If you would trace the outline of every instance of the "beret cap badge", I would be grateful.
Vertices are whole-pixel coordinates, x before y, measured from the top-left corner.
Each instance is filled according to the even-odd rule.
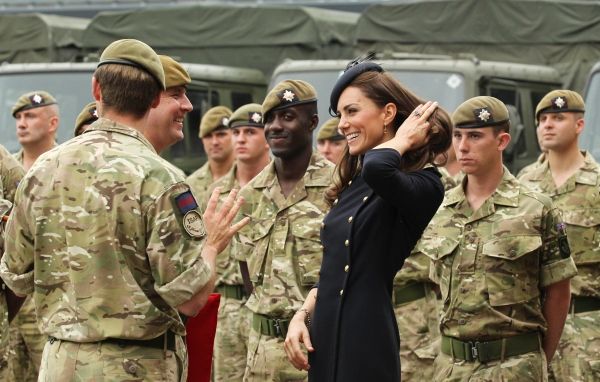
[[[493,119],[492,115],[488,110],[487,108],[481,108],[479,109],[475,109],[474,111],[476,119],[482,122],[487,122],[491,120],[493,121]]]
[[[41,104],[43,101],[44,100],[42,96],[41,95],[36,93],[37,94],[33,94],[30,98],[32,104]]]
[[[252,112],[254,113],[248,113],[250,114],[249,119],[256,123],[260,123],[262,120],[262,116],[261,114],[257,112]]]
[[[279,96],[279,97],[282,101],[293,102],[296,97],[295,93],[290,89],[286,89],[280,93]]]
[[[559,96],[559,97],[554,98],[552,101],[553,106],[556,108],[560,109],[564,107],[568,107],[567,104],[566,100],[562,97]]]

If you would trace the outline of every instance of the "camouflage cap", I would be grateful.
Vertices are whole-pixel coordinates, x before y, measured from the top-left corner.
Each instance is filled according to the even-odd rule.
[[[203,116],[200,123],[199,132],[199,137],[202,138],[216,130],[224,128],[228,128],[229,120],[233,112],[228,108],[224,106],[217,106],[208,110]]]
[[[150,74],[156,79],[164,90],[166,87],[164,70],[156,52],[148,45],[138,40],[132,39],[122,39],[113,42],[105,48],[99,60],[98,67],[107,64],[117,64],[133,66],[144,70]]]
[[[479,96],[467,100],[460,105],[458,107],[452,115],[452,122],[456,128],[475,128],[490,127],[500,125],[509,121],[509,113],[507,108],[503,102],[496,98],[488,96]]]
[[[11,112],[13,117],[15,117],[16,113],[20,111],[51,105],[57,103],[56,99],[49,93],[45,91],[40,90],[36,91],[30,92],[24,94],[20,96],[15,104],[12,108]]]
[[[99,118],[96,107],[96,102],[90,102],[85,106],[79,114],[76,119],[75,128],[75,135],[77,135],[77,132],[80,127],[85,124],[89,124],[95,121]]]
[[[185,86],[191,83],[191,79],[186,69],[178,62],[172,58],[168,56],[164,55],[159,55],[160,60],[164,71],[165,77],[165,84],[166,88],[178,86]]]
[[[583,99],[580,94],[574,91],[562,89],[564,90],[554,90],[545,95],[537,105],[535,115],[537,121],[541,113],[577,112],[585,112],[585,104]]]
[[[317,140],[332,140],[334,141],[347,139],[342,135],[338,132],[338,127],[340,120],[339,118],[331,118],[322,125],[319,130],[317,136]]]
[[[264,128],[264,125],[262,121],[262,106],[259,104],[251,103],[243,106],[234,111],[229,120],[229,127],[234,128],[242,126],[251,126],[255,127]]]
[[[317,94],[315,88],[307,82],[300,80],[284,80],[275,86],[266,96],[262,104],[263,119],[270,111],[278,110],[298,105],[305,104],[317,101]]]

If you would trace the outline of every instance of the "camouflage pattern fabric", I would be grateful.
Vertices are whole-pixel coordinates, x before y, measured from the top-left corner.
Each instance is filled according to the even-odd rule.
[[[24,153],[23,149],[20,149],[20,150],[13,154],[12,155],[15,160],[22,166],[24,162],[24,161],[23,157]]]
[[[149,381],[172,382],[187,382],[187,353],[184,341],[180,336],[176,338],[176,352],[145,347],[133,346],[122,347],[116,344],[80,343],[59,340],[46,342],[40,373],[39,382],[78,381],[144,382]]]
[[[440,334],[464,341],[486,341],[537,331],[543,334],[547,328],[543,314],[541,297],[543,288],[563,280],[571,278],[578,272],[569,253],[568,242],[560,213],[546,196],[532,192],[522,185],[504,167],[504,175],[495,192],[475,212],[471,209],[463,190],[469,178],[464,179],[462,185],[447,192],[444,201],[422,236],[419,250],[432,260],[430,278],[440,285],[443,303],[440,326]]]
[[[521,169],[517,175],[517,179],[521,180],[539,167],[543,165],[546,161],[546,154],[542,153],[535,162],[532,163],[528,165]]]
[[[157,155],[149,142],[137,131],[101,117],[86,133],[42,155],[36,162],[19,185],[12,214],[7,226],[6,252],[0,264],[0,275],[10,288],[20,294],[33,294],[40,329],[46,335],[73,342],[96,342],[109,337],[129,339],[153,339],[169,330],[185,336],[185,328],[175,307],[187,301],[203,287],[210,278],[210,270],[200,255],[203,241],[201,213],[189,188],[171,165]]]
[[[500,381],[531,382],[544,382],[548,380],[547,365],[544,352],[540,350],[540,352],[532,352],[516,356],[509,357],[504,360],[493,361],[485,363],[461,361],[453,361],[452,357],[442,353],[436,358],[434,366],[436,371],[434,376],[431,380],[437,382],[492,382]]]
[[[214,179],[209,166],[208,160],[203,166],[198,169],[186,178],[186,182],[191,188],[197,200],[200,205],[202,210],[204,210],[210,196],[208,192],[210,186],[214,183]]]
[[[520,180],[533,190],[544,193],[552,199],[554,206],[561,210],[567,227],[567,233],[573,258],[578,270],[578,275],[571,280],[571,292],[573,296],[580,296],[600,298],[600,195],[598,191],[600,184],[600,166],[589,153],[584,152],[584,165],[562,185],[557,188],[554,182],[548,162],[544,162],[533,170],[521,176]],[[600,310],[596,312],[569,314],[557,352],[551,363],[554,375],[557,381],[580,381],[600,379]],[[598,378],[588,379],[595,374]]]
[[[405,304],[395,306],[394,310],[400,334],[401,379],[407,381],[426,381],[431,380],[433,373],[433,362],[439,351],[439,316],[441,302],[437,299],[435,290],[436,286],[430,282],[429,275],[430,261],[428,257],[418,251],[420,243],[418,241],[413,252],[406,260],[402,268],[397,274],[394,280],[394,289],[414,283],[420,283],[427,291],[425,297]],[[457,186],[464,175],[461,171],[453,177],[444,167],[437,167],[442,176],[442,182],[446,191]]]
[[[214,344],[213,357],[213,382],[228,382],[241,381],[245,370],[247,351],[248,333],[251,317],[251,313],[244,306],[246,299],[238,299],[221,296],[221,302],[218,313],[218,321]],[[216,286],[227,285],[243,286],[243,282],[239,268],[239,264],[231,253],[231,245],[228,245],[224,251],[216,259],[217,273]],[[237,164],[234,164],[228,173],[210,186],[206,194],[208,198],[216,187],[221,187],[221,192],[219,197],[220,203],[224,200],[232,189],[240,187],[236,177]]]
[[[239,192],[245,201],[240,213],[251,218],[251,222],[240,231],[233,243],[233,252],[236,259],[247,262],[254,291],[246,304],[250,311],[279,319],[289,319],[301,307],[308,292],[317,281],[322,257],[322,247],[320,241],[320,226],[328,207],[324,197],[324,191],[331,184],[333,165],[318,153],[313,152],[305,174],[288,197],[284,197],[272,162]],[[251,330],[248,348],[248,360],[244,380],[255,381],[281,381],[280,376],[286,374],[298,377],[298,372],[287,360],[283,347],[283,338],[268,337]],[[302,371],[302,379],[290,379],[301,380],[307,376]]]
[[[24,381],[33,382],[37,381],[44,346],[47,341],[47,337],[40,332],[35,311],[35,306],[31,295],[29,295],[21,307],[18,313],[10,324],[10,347],[8,355],[8,372],[7,381],[22,382]]]
[[[12,207],[18,184],[25,174],[24,169],[4,147],[0,144],[0,217],[7,215]],[[8,312],[4,295],[4,283],[2,283],[2,288],[0,291],[0,380],[6,380],[7,374],[9,335]],[[4,235],[5,223],[0,220],[0,254],[4,252]]]

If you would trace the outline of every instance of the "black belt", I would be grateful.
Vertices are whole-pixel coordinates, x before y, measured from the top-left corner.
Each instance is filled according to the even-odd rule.
[[[580,313],[600,310],[600,299],[595,297],[577,296],[572,296],[571,303],[571,307],[570,311],[574,313]]]
[[[152,339],[146,340],[125,339],[117,338],[112,338],[110,337],[98,342],[118,345],[118,346],[122,347],[135,346],[146,347],[158,349],[164,349],[176,352],[176,336],[172,331],[167,331],[166,333],[158,337]],[[59,339],[58,338],[50,336],[48,340],[52,343]],[[73,342],[75,341],[64,340],[60,341],[66,341]]]

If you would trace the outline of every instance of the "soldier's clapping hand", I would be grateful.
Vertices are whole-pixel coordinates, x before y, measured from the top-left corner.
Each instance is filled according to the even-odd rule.
[[[222,252],[229,243],[233,235],[250,221],[250,217],[245,217],[235,224],[231,224],[238,212],[244,201],[241,197],[237,197],[239,190],[235,189],[232,190],[222,204],[218,207],[218,201],[220,193],[220,188],[215,188],[212,193],[203,216],[205,226],[207,235],[205,245],[214,247],[218,253]]]

